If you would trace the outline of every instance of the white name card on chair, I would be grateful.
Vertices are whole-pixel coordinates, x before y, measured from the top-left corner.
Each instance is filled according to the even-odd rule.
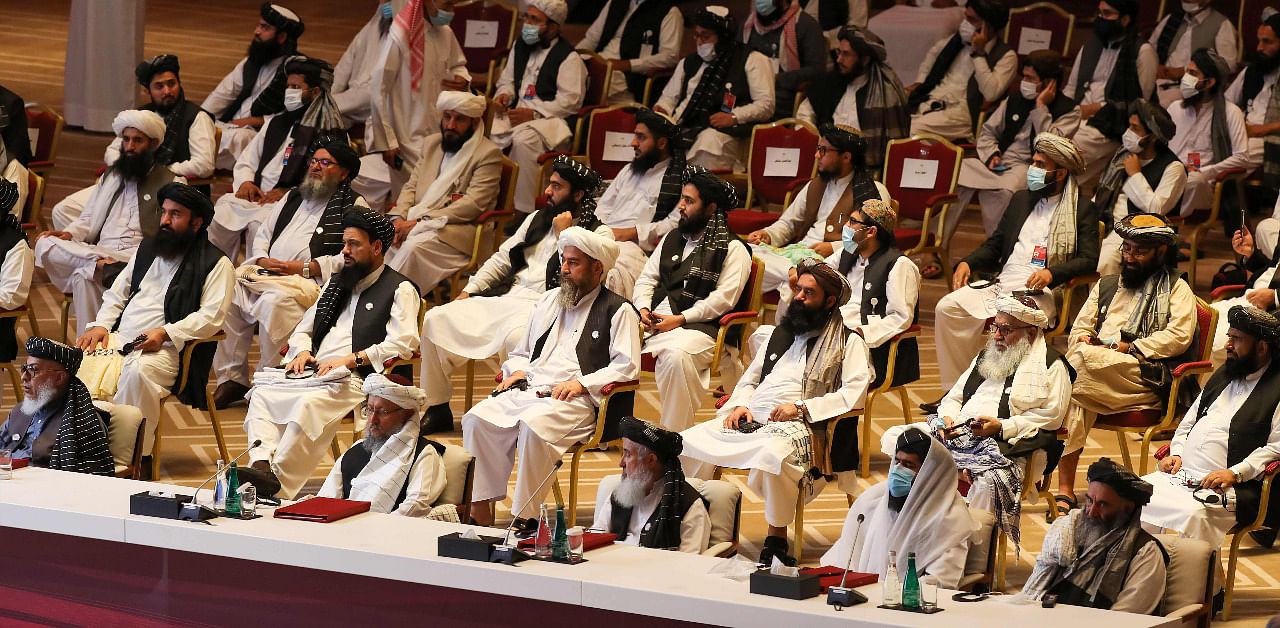
[[[795,148],[767,147],[763,175],[769,177],[794,177],[798,175],[801,149]]]
[[[1022,55],[1026,55],[1034,51],[1052,48],[1051,43],[1053,32],[1050,30],[1025,27],[1020,30],[1017,54]]]
[[[907,158],[903,160],[902,172],[900,187],[918,189],[931,189],[935,187],[939,164],[938,160],[928,160]]]
[[[602,158],[604,161],[619,162],[630,162],[635,156],[635,152],[631,144],[634,136],[633,134],[613,131],[607,131],[605,134]]]
[[[28,135],[30,147],[30,151],[33,156],[36,153],[39,140],[40,129],[35,127],[28,127]]]
[[[491,48],[496,47],[498,39],[499,21],[468,20],[466,24],[463,47],[472,48]]]

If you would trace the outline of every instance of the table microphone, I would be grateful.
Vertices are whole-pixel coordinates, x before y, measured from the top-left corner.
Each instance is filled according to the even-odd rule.
[[[218,516],[217,512],[207,507],[199,505],[196,500],[199,491],[203,488],[212,480],[218,476],[218,472],[216,472],[199,485],[191,497],[190,501],[184,504],[179,515],[179,520],[200,521]],[[254,448],[258,447],[262,443],[261,439],[257,439],[250,445],[251,446],[228,463],[228,466],[236,462]]]
[[[505,535],[502,543],[494,547],[490,562],[500,562],[509,564],[530,558],[529,554],[509,543],[511,532],[516,520],[515,513],[521,512],[529,503],[532,499],[555,474],[563,466],[563,458],[555,463],[550,471],[519,508],[513,508],[513,522],[507,526]]]
[[[852,588],[845,588],[845,584],[864,519],[864,514],[857,515],[857,526],[845,570],[838,587],[829,587],[828,592],[827,603],[834,606],[838,612],[845,607],[867,602],[867,598],[859,592]]]

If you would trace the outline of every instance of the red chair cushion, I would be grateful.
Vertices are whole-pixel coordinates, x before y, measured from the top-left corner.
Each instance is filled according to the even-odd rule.
[[[1154,409],[1130,411],[1106,415],[1098,415],[1096,423],[1117,427],[1148,427],[1159,424],[1163,416],[1163,411]]]
[[[895,230],[895,234],[896,246],[901,250],[908,250],[915,247],[919,243],[921,236],[921,230],[915,229],[906,229],[900,228]]]
[[[654,372],[656,368],[656,358],[650,353],[646,352],[641,355],[641,370],[644,372]]]
[[[757,230],[765,228],[777,221],[781,214],[756,211],[750,210],[738,209],[727,212],[727,223],[731,231],[740,235],[745,235]]]

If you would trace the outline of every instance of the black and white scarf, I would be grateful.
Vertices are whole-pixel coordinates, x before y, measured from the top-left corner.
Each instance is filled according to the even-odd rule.
[[[114,460],[110,451],[106,426],[93,404],[88,389],[78,377],[68,377],[68,388],[65,399],[64,419],[56,436],[49,463],[51,469],[110,476],[115,474]]]
[[[699,242],[690,256],[690,268],[681,290],[677,296],[682,305],[678,310],[683,311],[715,289],[730,245],[738,237],[729,229],[725,212],[717,210],[710,219]]]

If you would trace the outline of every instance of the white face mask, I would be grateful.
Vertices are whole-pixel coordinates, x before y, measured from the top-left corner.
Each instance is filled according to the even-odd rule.
[[[968,44],[972,41],[972,38],[976,31],[976,28],[966,20],[963,20],[960,24],[958,32],[963,43]]]
[[[284,101],[285,108],[289,111],[295,111],[299,109],[303,106],[302,93],[305,90],[299,89],[288,88],[285,90]]]
[[[1140,153],[1142,149],[1141,144],[1141,140],[1144,138],[1139,137],[1132,129],[1128,129],[1122,136],[1122,144],[1124,149],[1129,152],[1135,154]]]
[[[1193,97],[1200,92],[1198,87],[1199,79],[1193,76],[1188,73],[1184,73],[1180,82],[1179,87],[1182,97],[1185,99]]]
[[[1187,2],[1183,1],[1185,2],[1181,2],[1181,6],[1184,12],[1190,14],[1196,13],[1202,9],[1202,7],[1200,4],[1193,2]]]
[[[1023,98],[1030,100],[1035,100],[1039,93],[1039,88],[1037,84],[1033,82],[1022,80],[1020,84],[1020,92]]]
[[[709,62],[714,58],[715,52],[715,45],[711,43],[703,43],[697,45],[697,55],[705,62]]]

